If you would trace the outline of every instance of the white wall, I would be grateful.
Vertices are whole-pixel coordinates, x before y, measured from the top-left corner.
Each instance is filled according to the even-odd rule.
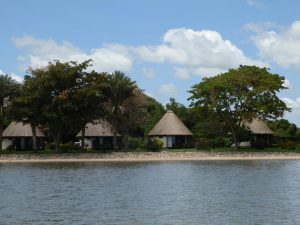
[[[2,149],[6,150],[4,149],[7,149],[11,144],[12,146],[12,140],[6,139],[8,138],[3,138],[2,143]]]

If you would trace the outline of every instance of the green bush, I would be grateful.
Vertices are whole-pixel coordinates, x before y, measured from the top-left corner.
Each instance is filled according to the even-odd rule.
[[[68,144],[60,144],[60,145],[59,147],[61,152],[69,152],[78,150],[79,148],[74,145],[75,144],[70,144],[70,143]]]
[[[218,147],[223,147],[225,146],[225,142],[224,138],[220,137],[215,137],[217,138],[210,139],[209,142],[209,147],[215,148]]]
[[[128,140],[128,148],[131,149],[141,149],[145,148],[145,139],[141,137],[129,137]]]
[[[281,142],[279,145],[280,147],[284,149],[295,150],[297,146],[297,143],[294,141],[289,139],[289,140]]]
[[[209,149],[209,140],[205,138],[199,138],[195,141],[195,145],[196,149]]]
[[[163,146],[163,142],[161,140],[157,139],[149,139],[147,143],[147,150],[152,151],[159,151],[161,150]]]

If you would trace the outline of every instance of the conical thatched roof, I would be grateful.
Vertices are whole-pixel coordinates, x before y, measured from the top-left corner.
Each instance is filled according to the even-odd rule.
[[[253,119],[252,123],[246,122],[244,124],[246,127],[247,128],[254,134],[273,134],[273,133],[270,129],[266,124],[265,122],[261,120],[256,118],[257,119]]]
[[[30,124],[24,124],[21,122],[14,122],[14,121],[10,123],[10,124],[3,132],[2,136],[5,137],[32,137],[32,132]],[[36,127],[36,136],[38,137],[42,137],[46,136],[40,131],[40,129]]]
[[[86,126],[85,133],[85,137],[112,137],[113,135],[113,131],[112,127],[110,123],[104,120],[98,120],[91,123],[87,123]],[[81,130],[77,135],[77,137],[81,137]]]
[[[162,136],[167,135],[165,136],[172,135],[180,135],[189,136],[193,135],[192,133],[183,123],[171,110],[168,110],[165,114],[160,120],[148,134],[150,136]]]

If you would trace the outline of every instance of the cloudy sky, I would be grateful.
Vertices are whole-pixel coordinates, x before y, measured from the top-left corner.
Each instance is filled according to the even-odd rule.
[[[300,126],[300,18],[299,13],[300,1],[296,0],[188,0],[75,0],[28,0],[24,1],[16,0],[0,0],[0,73],[8,74],[20,82],[29,66],[34,68],[44,66],[50,61],[57,59],[64,61],[75,60],[79,62],[89,59],[93,59],[94,70],[100,71],[108,71],[121,70],[131,77],[148,94],[165,104],[171,96],[186,105],[190,104],[187,100],[191,86],[199,82],[206,76],[213,76],[230,68],[235,68],[239,65],[254,65],[270,68],[271,72],[286,76],[286,85],[290,88],[280,93],[280,97],[293,109],[293,113],[288,113],[285,117]]]

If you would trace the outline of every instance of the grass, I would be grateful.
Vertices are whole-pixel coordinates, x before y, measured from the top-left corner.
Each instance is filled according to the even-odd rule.
[[[278,147],[270,147],[261,149],[248,147],[242,147],[244,148],[240,148],[237,152],[251,153],[257,153],[261,152],[266,153],[300,153],[300,148],[294,149],[285,149]],[[232,147],[219,147],[221,148],[199,149],[194,148],[182,149],[163,149],[163,151],[172,152],[210,152],[214,153],[231,152],[233,153],[236,152]],[[31,150],[14,151],[12,152],[8,150],[0,150],[0,154],[33,154],[35,153]],[[99,150],[89,149],[84,151],[84,153],[94,153],[99,154],[110,153],[114,151],[112,150]],[[54,151],[49,149],[45,149],[44,150],[40,150],[35,154],[43,155],[47,155],[56,154],[58,153]],[[148,152],[147,150],[143,149],[130,149],[126,150],[118,150],[121,152]],[[62,154],[66,154],[68,153],[79,154],[83,152],[80,150],[67,150],[69,151],[64,151],[60,153]]]

